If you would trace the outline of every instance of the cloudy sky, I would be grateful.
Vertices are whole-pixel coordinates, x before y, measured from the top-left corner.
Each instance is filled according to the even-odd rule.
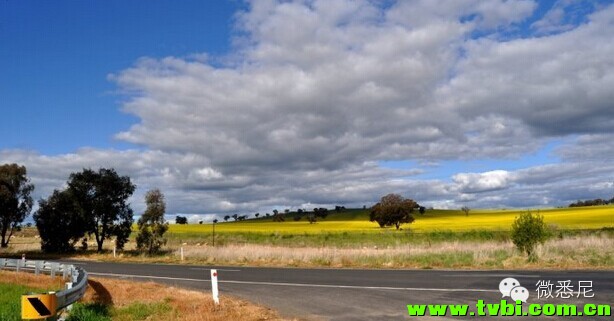
[[[139,188],[131,201],[137,213],[143,209],[143,192],[158,186],[166,195],[169,214],[212,214],[268,212],[278,209],[332,205],[359,206],[372,204],[381,196],[394,191],[433,207],[530,207],[561,206],[578,199],[614,197],[614,6],[611,1],[454,0],[444,1],[419,0],[185,1],[59,1],[47,2],[6,0],[0,4],[0,163],[16,162],[25,165],[36,188],[36,198],[45,197],[55,188],[62,188],[69,174],[84,168],[113,167],[132,178]]]

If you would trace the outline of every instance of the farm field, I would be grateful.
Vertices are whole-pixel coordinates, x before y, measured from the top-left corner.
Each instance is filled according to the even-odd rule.
[[[368,220],[369,216],[368,210],[350,210],[340,213],[330,212],[327,218],[319,221],[315,224],[309,224],[305,218],[298,222],[291,219],[295,213],[290,213],[284,222],[273,222],[271,218],[252,219],[240,222],[221,222],[216,225],[216,233],[245,233],[317,234],[321,233],[350,232],[375,233],[383,231],[377,224]],[[415,222],[402,227],[418,233],[430,232],[509,231],[516,216],[527,210],[499,210],[477,209],[471,211],[467,217],[461,210],[427,210],[426,215],[414,214]],[[606,227],[614,227],[614,206],[597,206],[593,207],[542,209],[538,212],[543,215],[546,223],[560,229],[600,229]],[[202,224],[179,225],[171,224],[169,231],[170,235],[181,236],[195,235],[212,232],[210,224]]]
[[[467,217],[462,211],[448,210],[429,210],[425,215],[415,214],[416,222],[404,225],[399,232],[393,228],[382,228],[368,221],[368,210],[357,209],[336,213],[331,211],[326,219],[310,225],[307,220],[294,221],[292,213],[287,214],[285,222],[273,222],[270,217],[238,222],[219,223],[215,225],[215,239],[210,224],[171,225],[166,236],[168,240],[163,252],[157,255],[149,256],[135,250],[134,232],[124,251],[120,251],[116,257],[112,256],[111,242],[105,243],[106,252],[96,253],[91,247],[88,251],[79,250],[69,256],[73,258],[114,261],[264,266],[384,268],[473,268],[496,269],[512,268],[523,269],[555,268],[560,269],[611,269],[614,265],[614,206],[576,208],[546,209],[539,210],[549,227],[550,237],[546,243],[538,247],[540,260],[536,263],[528,263],[525,257],[515,249],[510,237],[510,230],[513,220],[524,210],[471,210]],[[22,230],[5,253],[18,258],[24,252],[30,257],[49,257],[40,252],[40,246],[35,227]]]

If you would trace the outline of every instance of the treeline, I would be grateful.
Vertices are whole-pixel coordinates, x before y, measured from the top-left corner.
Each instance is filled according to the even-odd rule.
[[[583,201],[579,200],[576,202],[569,204],[569,207],[575,207],[594,206],[598,206],[603,205],[614,204],[614,196],[612,199],[608,200],[601,199],[599,198],[591,200],[587,200]]]
[[[89,239],[95,239],[98,253],[102,251],[105,243],[113,241],[115,249],[123,249],[131,234],[134,221],[133,211],[128,201],[135,191],[136,187],[128,176],[121,176],[113,169],[101,168],[97,171],[86,169],[70,174],[64,188],[54,190],[50,196],[38,201],[38,208],[33,217],[41,239],[41,249],[45,252],[57,252],[62,253],[75,251],[76,246],[80,241],[82,249],[87,249]],[[21,229],[21,225],[32,209],[33,201],[31,194],[35,186],[30,183],[25,166],[14,164],[0,165],[0,225],[1,247],[6,248],[14,232]],[[147,208],[137,223],[138,228],[137,249],[149,253],[157,252],[166,242],[163,236],[169,226],[164,220],[165,205],[164,196],[157,188],[148,192],[145,197]]]

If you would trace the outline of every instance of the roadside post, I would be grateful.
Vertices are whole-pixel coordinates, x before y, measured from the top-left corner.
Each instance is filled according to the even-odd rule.
[[[212,224],[212,230],[213,228],[212,237],[212,246],[215,247],[215,225],[217,221],[218,220],[214,220]]]
[[[218,275],[217,270],[213,269],[211,271],[212,292],[213,301],[214,301],[216,305],[219,305],[220,304],[219,300],[218,281]]]
[[[68,290],[72,289],[73,285],[73,283],[71,282],[66,282],[66,289]],[[72,305],[70,305],[66,307],[67,312],[72,310]]]

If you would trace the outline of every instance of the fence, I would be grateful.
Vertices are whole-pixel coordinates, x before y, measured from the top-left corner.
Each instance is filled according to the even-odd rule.
[[[84,295],[87,288],[88,278],[87,272],[83,269],[70,264],[65,264],[53,262],[28,260],[22,259],[6,259],[0,258],[0,270],[7,269],[17,271],[31,272],[37,275],[42,274],[49,274],[52,278],[61,275],[64,280],[68,280],[67,289],[54,293],[55,299],[55,305],[56,311],[50,311],[55,316],[56,312],[66,308],[81,299]]]

